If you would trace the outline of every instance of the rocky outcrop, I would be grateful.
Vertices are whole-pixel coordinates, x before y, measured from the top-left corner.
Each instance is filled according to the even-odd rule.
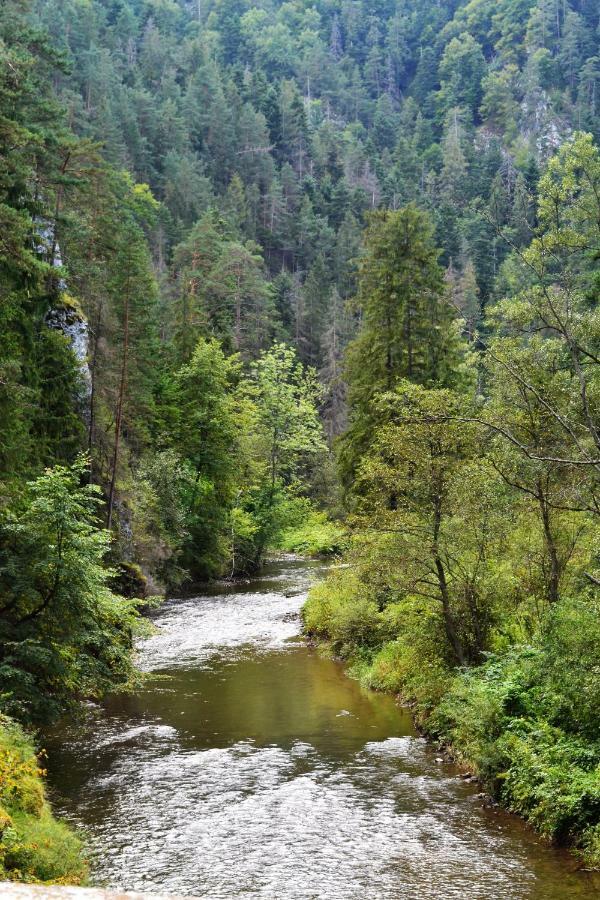
[[[89,327],[86,318],[75,305],[63,298],[47,313],[45,321],[47,326],[61,332],[68,340],[71,348],[78,362],[81,374],[82,385],[81,400],[85,419],[89,416],[89,406],[91,394],[91,374],[88,361],[89,347]]]
[[[542,90],[537,90],[528,94],[521,103],[522,122],[521,133],[525,140],[534,146],[538,156],[543,161],[547,160],[572,134],[572,130],[565,119],[559,116],[553,108],[548,94]]]
[[[74,299],[67,294],[67,282],[61,274],[55,285],[56,302],[46,315],[45,322],[48,327],[59,331],[66,337],[80,367],[82,390],[79,398],[83,417],[88,423],[90,412],[90,402],[92,387],[91,371],[89,365],[89,326],[86,318]],[[55,269],[62,270],[63,262],[60,246],[55,237],[54,225],[45,221],[38,221],[38,231],[36,239],[36,250]]]

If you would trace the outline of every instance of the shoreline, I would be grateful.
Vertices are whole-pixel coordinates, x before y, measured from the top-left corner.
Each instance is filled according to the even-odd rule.
[[[600,860],[586,860],[584,852],[572,844],[554,841],[543,834],[531,821],[502,801],[478,773],[476,763],[461,754],[460,750],[447,741],[441,741],[426,727],[427,717],[419,716],[417,709],[418,705],[417,701],[408,699],[399,692],[367,684],[358,672],[352,674],[352,667],[361,664],[361,660],[343,657],[332,652],[330,642],[320,640],[304,629],[304,607],[300,613],[303,624],[302,635],[307,647],[338,662],[343,669],[345,676],[355,680],[374,692],[386,694],[393,697],[397,705],[410,713],[417,735],[427,741],[428,745],[438,753],[440,764],[450,765],[458,770],[456,777],[468,783],[476,784],[480,789],[479,797],[484,807],[495,810],[509,817],[536,837],[548,848],[562,857],[562,862],[573,872],[578,872],[592,881],[592,886],[597,887],[600,893]]]

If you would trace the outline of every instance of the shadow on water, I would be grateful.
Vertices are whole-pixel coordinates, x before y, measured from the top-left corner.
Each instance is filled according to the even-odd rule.
[[[96,882],[118,888],[157,890],[219,898],[340,898],[429,898],[558,900],[599,896],[600,883],[575,870],[574,860],[545,846],[518,820],[484,807],[473,786],[462,781],[450,767],[439,764],[432,749],[415,734],[409,714],[390,697],[369,692],[345,675],[339,664],[313,653],[300,639],[298,613],[310,579],[319,575],[320,565],[288,560],[247,584],[217,585],[201,596],[168,601],[155,615],[158,633],[140,646],[140,664],[149,674],[143,690],[110,698],[102,707],[89,707],[80,721],[62,724],[47,736],[50,779],[58,809],[88,830]]]

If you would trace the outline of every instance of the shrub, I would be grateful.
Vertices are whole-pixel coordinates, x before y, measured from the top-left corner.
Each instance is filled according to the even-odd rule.
[[[311,556],[332,556],[342,552],[345,544],[345,533],[343,528],[335,523],[328,520],[326,514],[314,512],[301,526],[284,529],[278,541],[278,548],[287,552],[303,554]]]
[[[330,641],[336,653],[346,658],[350,657],[360,649],[376,647],[380,640],[381,619],[377,605],[351,569],[335,569],[326,580],[312,589],[303,610],[305,628],[307,632]]]
[[[110,573],[104,562],[111,536],[99,527],[97,522],[98,490],[85,482],[86,460],[81,458],[70,467],[57,466],[47,470],[28,486],[28,490],[15,509],[4,510],[0,520],[0,686],[5,711],[25,722],[50,721],[82,697],[97,697],[127,684],[134,675],[132,656],[133,633],[138,621],[135,602],[124,600],[113,593],[109,586]]]
[[[86,880],[87,870],[81,842],[66,824],[56,821],[45,798],[41,771],[31,743],[20,727],[5,717],[0,716],[0,879],[71,884],[80,884]]]
[[[533,823],[540,832],[561,843],[578,843],[582,833],[598,824],[600,817],[600,746],[591,746],[546,724],[516,721],[502,736],[498,742],[509,762],[507,769],[503,776],[502,796],[509,807]]]
[[[439,610],[410,596],[382,601],[375,578],[370,581],[358,567],[336,568],[324,582],[312,589],[304,609],[305,627],[351,661],[350,672],[373,688],[398,693],[414,706],[416,715],[430,735],[451,748],[456,757],[473,769],[494,795],[550,839],[579,849],[591,864],[600,864],[600,715],[598,704],[598,677],[600,673],[600,607],[590,599],[564,600],[550,608],[532,641],[518,643],[488,657],[484,664],[463,670],[453,669],[443,650],[444,645]]]

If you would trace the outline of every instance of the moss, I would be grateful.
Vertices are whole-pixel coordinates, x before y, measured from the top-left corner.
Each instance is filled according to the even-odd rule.
[[[56,820],[46,799],[43,782],[44,771],[40,768],[30,739],[20,727],[4,716],[0,716],[0,879],[30,882],[47,882],[69,884],[80,884],[86,881],[87,869],[81,841],[67,825]]]
[[[3,834],[7,827],[11,827],[13,823],[11,818],[4,808],[0,806],[0,836]]]
[[[61,308],[73,313],[78,318],[85,321],[85,317],[80,300],[64,290],[60,295],[55,305],[55,308],[59,309]]]
[[[117,566],[115,575],[111,585],[114,591],[124,597],[142,599],[146,598],[148,589],[147,578],[143,573],[139,565],[121,560]]]

